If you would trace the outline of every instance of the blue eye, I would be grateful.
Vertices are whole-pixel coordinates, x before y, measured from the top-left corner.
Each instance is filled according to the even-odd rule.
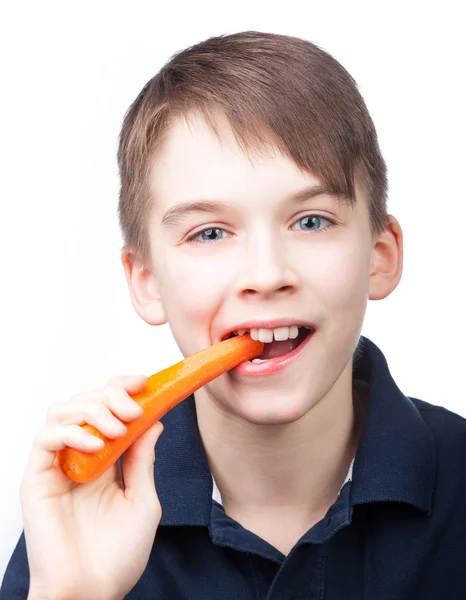
[[[225,230],[218,228],[209,228],[211,229],[206,229],[199,232],[188,238],[188,242],[201,243],[208,243],[216,241],[223,238],[223,233],[226,233]]]
[[[328,228],[332,226],[334,222],[327,218],[321,216],[315,215],[310,215],[303,217],[297,221],[297,224],[303,225],[299,228],[303,231],[323,231]],[[320,227],[322,221],[326,221],[329,225],[326,227]]]

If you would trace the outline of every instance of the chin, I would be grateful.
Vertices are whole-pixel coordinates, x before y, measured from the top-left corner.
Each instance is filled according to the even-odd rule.
[[[261,400],[257,399],[234,407],[236,414],[249,423],[256,425],[287,425],[295,422],[301,419],[312,407],[307,400],[307,404],[297,401],[290,401],[289,399],[277,398],[275,401],[269,397]]]

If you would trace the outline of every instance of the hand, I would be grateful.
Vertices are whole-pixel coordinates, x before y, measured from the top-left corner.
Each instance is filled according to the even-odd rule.
[[[96,452],[104,443],[78,426],[87,422],[109,438],[121,437],[125,432],[124,422],[130,423],[142,415],[142,410],[129,394],[139,392],[144,388],[147,378],[143,375],[112,377],[103,388],[73,396],[70,402],[52,404],[47,412],[46,425],[35,437],[20,490],[24,530],[30,573],[30,597],[47,600],[63,598],[75,600],[121,600],[137,583],[147,564],[161,516],[161,509],[154,483],[153,466],[155,458],[154,447],[164,427],[159,421],[125,452],[123,462],[124,488],[118,461],[98,479],[90,483],[78,484],[69,479],[57,464],[55,452],[67,446],[87,452]]]

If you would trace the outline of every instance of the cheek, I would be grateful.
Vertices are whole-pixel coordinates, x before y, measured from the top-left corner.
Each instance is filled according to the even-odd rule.
[[[362,329],[366,311],[369,292],[370,253],[361,243],[335,245],[322,255],[316,284],[323,313],[323,320],[326,332],[326,348],[335,364],[343,365],[349,360],[348,349],[354,348]]]
[[[162,296],[168,320],[176,338],[182,335],[189,341],[194,337],[193,343],[199,342],[198,336],[192,335],[195,330],[199,331],[201,335],[206,335],[206,326],[212,321],[212,317],[224,298],[226,292],[231,284],[233,270],[226,265],[225,261],[213,256],[208,260],[204,259],[200,265],[199,256],[177,255],[169,253],[166,257],[166,265],[163,269]]]
[[[319,288],[324,305],[337,316],[338,312],[345,315],[355,315],[364,312],[369,291],[370,258],[366,249],[361,244],[346,244],[344,245],[334,245],[325,250],[321,257],[316,276],[319,282]]]

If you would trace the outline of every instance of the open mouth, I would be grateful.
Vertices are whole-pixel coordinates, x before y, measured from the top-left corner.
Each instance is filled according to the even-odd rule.
[[[259,330],[258,334],[256,329],[251,337],[255,339],[259,339],[264,342],[264,348],[263,352],[260,356],[247,362],[259,363],[285,356],[293,352],[313,333],[313,329],[303,326],[295,326],[290,328],[286,327],[280,328],[272,332],[272,330],[266,330],[266,333],[259,333],[263,330]],[[239,332],[230,332],[229,338],[246,333],[252,333],[248,330],[242,330]]]

